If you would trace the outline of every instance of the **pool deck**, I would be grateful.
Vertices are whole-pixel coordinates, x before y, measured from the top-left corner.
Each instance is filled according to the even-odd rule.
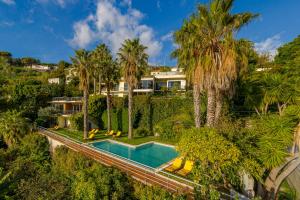
[[[191,186],[168,177],[160,174],[150,169],[125,160],[109,154],[105,152],[99,151],[93,148],[89,144],[79,143],[79,142],[59,135],[53,132],[40,128],[39,133],[46,136],[46,137],[59,142],[60,143],[97,161],[102,164],[115,167],[119,169],[127,174],[131,176],[135,179],[149,185],[156,185],[164,188],[171,192],[180,194],[183,193],[193,196],[194,188]]]

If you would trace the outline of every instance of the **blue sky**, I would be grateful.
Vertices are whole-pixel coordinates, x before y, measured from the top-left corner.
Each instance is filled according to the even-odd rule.
[[[16,57],[32,56],[38,58],[44,62],[57,62],[61,60],[69,61],[69,57],[73,55],[74,49],[81,48],[92,49],[102,41],[109,45],[113,53],[117,52],[121,42],[126,38],[139,37],[145,46],[147,44],[151,64],[157,64],[176,65],[176,61],[170,59],[169,54],[174,49],[171,34],[182,25],[183,20],[196,10],[196,3],[206,3],[208,0],[0,0],[0,50],[10,51]],[[249,11],[260,14],[260,17],[239,32],[237,36],[249,39],[254,42],[258,51],[274,54],[280,45],[291,40],[300,34],[300,0],[236,0],[233,12],[240,12]]]

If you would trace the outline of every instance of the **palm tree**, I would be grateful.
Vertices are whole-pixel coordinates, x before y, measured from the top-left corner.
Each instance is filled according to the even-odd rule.
[[[118,66],[114,60],[109,49],[105,44],[100,44],[93,53],[94,54],[95,52],[94,60],[95,58],[94,62],[98,67],[98,68],[101,72],[99,78],[105,83],[107,90],[107,107],[108,127],[108,131],[110,131],[112,127],[111,118],[111,90],[114,84],[118,81],[119,77],[119,70]]]
[[[175,42],[179,45],[179,48],[174,51],[171,56],[177,58],[179,67],[184,69],[186,75],[188,80],[193,86],[193,93],[194,115],[194,119],[196,128],[200,128],[201,124],[201,118],[200,99],[200,95],[203,89],[201,86],[201,67],[199,61],[199,57],[198,53],[201,47],[199,44],[201,44],[201,38],[195,37],[194,38],[193,31],[195,27],[192,21],[196,19],[192,16],[190,19],[190,22],[186,21],[179,31],[174,32],[174,38]]]
[[[128,85],[128,124],[128,139],[132,139],[133,135],[132,134],[132,115],[133,95],[133,91],[136,86],[140,80],[140,79],[147,67],[148,55],[144,51],[148,48],[140,44],[140,39],[134,39],[132,40],[128,39],[126,40],[125,40],[120,49],[118,55],[120,65],[123,71],[124,80]]]
[[[75,57],[71,57],[72,63],[73,61],[73,66],[75,67],[80,80],[79,88],[83,91],[84,95],[83,105],[84,123],[84,139],[87,139],[88,133],[88,109],[89,89],[89,77],[90,59],[90,53],[84,49],[80,49],[80,50],[75,51]]]
[[[187,51],[190,57],[194,57],[195,62],[200,69],[197,70],[200,76],[196,77],[200,87],[206,89],[208,98],[207,107],[207,126],[214,126],[216,119],[218,120],[222,106],[222,99],[224,92],[230,89],[233,82],[236,78],[237,67],[236,66],[236,52],[233,38],[233,34],[257,15],[249,13],[230,14],[234,0],[214,0],[208,5],[199,5],[197,13],[193,14],[187,22],[191,28],[185,31],[189,36],[190,40],[186,40],[184,45],[180,46],[184,49],[189,48],[190,45],[197,48]],[[215,103],[217,99],[219,103]],[[217,106],[219,110],[215,110]]]
[[[94,79],[94,93],[96,93],[96,79],[98,79],[98,92],[101,96],[101,90],[102,90],[101,86],[102,78],[102,60],[101,62],[103,55],[103,49],[102,44],[100,45],[98,45],[95,50],[91,53],[91,56],[93,64],[92,66],[93,66],[91,71],[92,71]]]
[[[0,137],[2,137],[7,146],[11,146],[19,142],[22,137],[29,133],[30,128],[29,124],[25,119],[21,117],[21,113],[18,112],[14,110],[12,111],[8,111],[4,113],[0,116]]]

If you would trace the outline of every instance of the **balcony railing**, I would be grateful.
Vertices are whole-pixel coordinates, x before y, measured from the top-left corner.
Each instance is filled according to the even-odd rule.
[[[69,115],[81,112],[81,110],[60,110],[60,114],[65,115]]]
[[[52,101],[82,101],[83,99],[83,97],[56,97],[52,98]]]

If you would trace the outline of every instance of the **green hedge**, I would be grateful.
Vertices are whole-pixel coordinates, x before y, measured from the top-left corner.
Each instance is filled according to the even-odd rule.
[[[133,115],[133,129],[144,128],[148,130],[153,134],[153,127],[157,125],[160,122],[166,119],[179,114],[185,114],[193,117],[193,103],[192,98],[188,97],[154,97],[147,95],[141,95],[137,96],[134,96]],[[113,108],[112,113],[112,128],[115,130],[121,130],[124,132],[128,132],[128,113],[127,98],[114,97],[112,105]],[[102,120],[104,123],[104,128],[107,128],[107,111],[104,111],[102,115]]]

